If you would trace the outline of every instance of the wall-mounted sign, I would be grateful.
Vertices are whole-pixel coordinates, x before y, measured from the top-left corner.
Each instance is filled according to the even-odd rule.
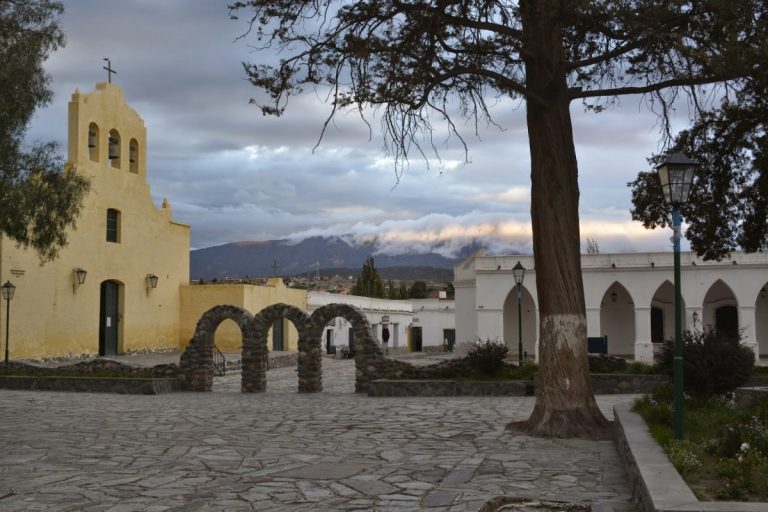
[[[389,316],[387,315],[383,315],[381,319],[381,323],[385,324],[389,323]]]

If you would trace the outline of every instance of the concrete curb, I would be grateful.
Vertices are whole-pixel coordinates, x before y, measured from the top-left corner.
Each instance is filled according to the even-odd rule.
[[[614,406],[614,423],[616,431],[616,439],[618,452],[627,465],[628,475],[634,498],[637,502],[637,510],[647,512],[767,512],[768,503],[740,502],[700,502],[668,459],[666,455],[650,434],[646,424],[640,415],[631,411],[629,403]]]

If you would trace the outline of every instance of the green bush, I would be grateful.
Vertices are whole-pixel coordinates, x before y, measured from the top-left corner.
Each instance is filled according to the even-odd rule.
[[[469,350],[467,354],[466,358],[471,368],[481,374],[490,375],[497,373],[503,368],[505,359],[508,353],[508,348],[504,342],[500,340],[491,340],[489,339],[484,342],[480,341],[475,342]]]
[[[682,349],[684,364],[684,380],[685,390],[692,395],[701,398],[705,398],[732,391],[747,382],[751,375],[755,359],[753,350],[741,345],[739,337],[708,329],[703,331],[684,331],[682,341]],[[657,361],[659,367],[664,373],[673,376],[674,344],[672,340],[668,340],[663,345]]]

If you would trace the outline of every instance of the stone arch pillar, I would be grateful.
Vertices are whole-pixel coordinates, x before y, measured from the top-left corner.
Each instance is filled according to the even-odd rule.
[[[244,348],[246,344],[253,345],[254,341],[253,322],[254,318],[249,312],[239,307],[228,305],[220,305],[212,308],[202,315],[198,322],[192,339],[181,356],[179,367],[179,376],[180,386],[182,390],[203,392],[212,391],[213,373],[212,369],[213,357],[214,335],[217,328],[224,320],[231,319],[237,324],[241,331]]]
[[[299,336],[298,343],[298,392],[303,393],[309,393],[322,391],[321,336],[313,336],[310,332],[310,320],[306,313],[296,307],[281,303],[266,307],[253,318],[254,339],[247,344],[243,342],[242,371],[242,392],[263,392],[266,388],[266,374],[268,358],[267,339],[268,331],[278,319],[286,318],[292,322],[296,328]]]
[[[323,332],[326,325],[337,316],[345,319],[352,325],[355,347],[355,361],[356,369],[355,392],[366,392],[370,380],[377,378],[376,369],[384,359],[383,353],[370,334],[370,325],[365,315],[352,305],[333,303],[321,307],[314,311],[310,318],[311,323],[310,338],[316,340],[319,351]]]

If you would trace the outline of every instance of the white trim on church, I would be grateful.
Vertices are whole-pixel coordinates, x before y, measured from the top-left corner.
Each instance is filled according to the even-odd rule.
[[[631,357],[641,361],[652,361],[654,343],[672,337],[674,329],[673,254],[665,253],[611,254],[582,255],[582,272],[584,284],[588,337],[607,337],[608,353]],[[763,357],[768,356],[768,256],[762,253],[748,254],[737,252],[719,262],[702,260],[691,253],[681,253],[681,293],[683,301],[683,329],[723,326],[737,327],[742,334],[742,341]],[[511,269],[519,260],[526,269],[522,297],[523,350],[530,355],[538,354],[538,330],[539,316],[535,270],[533,256],[474,256],[454,267],[454,285],[456,292],[456,342],[491,339],[504,339],[512,351],[518,353],[518,312],[516,286]]]

